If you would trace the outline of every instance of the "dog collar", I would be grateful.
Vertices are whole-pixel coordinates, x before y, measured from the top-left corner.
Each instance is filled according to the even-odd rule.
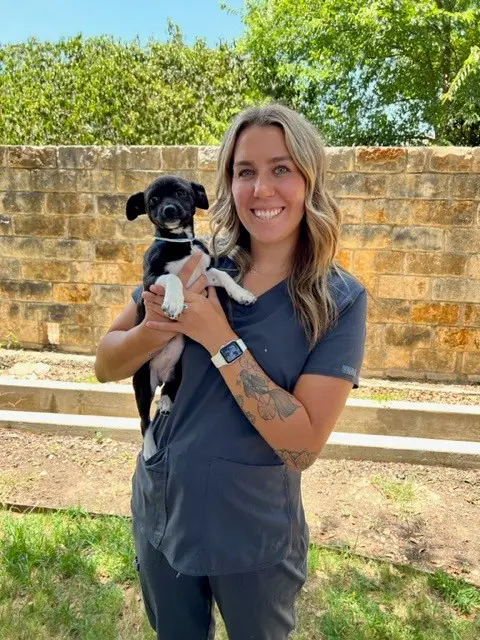
[[[179,242],[177,243],[188,242],[193,243],[194,239],[195,238],[189,239],[191,238],[179,239],[173,239],[169,238],[157,237],[155,235],[154,240],[160,241],[171,242]]]

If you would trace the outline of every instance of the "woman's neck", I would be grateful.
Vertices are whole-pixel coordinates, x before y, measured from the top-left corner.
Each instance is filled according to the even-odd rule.
[[[253,265],[253,270],[263,275],[269,275],[273,276],[280,275],[286,275],[290,270],[292,262],[293,252],[293,248],[290,243],[272,245],[255,243],[252,238],[251,247],[251,254]]]

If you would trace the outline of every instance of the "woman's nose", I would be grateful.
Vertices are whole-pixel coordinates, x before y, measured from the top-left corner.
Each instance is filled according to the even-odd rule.
[[[264,176],[259,175],[255,181],[254,190],[254,196],[260,198],[265,197],[269,197],[274,195],[274,190],[273,186],[269,180],[269,179]]]

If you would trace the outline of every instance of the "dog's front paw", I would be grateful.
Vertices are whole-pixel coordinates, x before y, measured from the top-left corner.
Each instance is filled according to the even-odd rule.
[[[240,304],[246,305],[250,305],[255,303],[257,299],[252,293],[246,290],[243,290],[236,299],[236,301]]]
[[[162,308],[163,311],[168,318],[172,320],[176,320],[184,310],[184,303],[183,299],[178,299],[166,300],[165,298]]]
[[[168,415],[171,411],[172,406],[172,402],[170,398],[168,396],[164,395],[159,399],[157,406],[159,411],[161,415]]]

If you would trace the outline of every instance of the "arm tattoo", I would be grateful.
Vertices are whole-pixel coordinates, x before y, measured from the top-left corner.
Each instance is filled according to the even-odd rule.
[[[240,361],[239,359],[240,367],[239,378],[236,380],[238,385],[243,386],[243,390],[246,397],[256,399],[258,414],[265,420],[271,420],[277,417],[283,420],[289,417],[301,406],[292,400],[292,396],[286,391],[276,386],[269,390],[270,381],[262,370],[253,359],[250,354],[246,354]],[[240,407],[243,407],[243,396],[240,403],[237,396],[235,396]]]
[[[284,449],[274,450],[280,458],[282,458],[287,466],[295,470],[302,471],[311,466],[318,456],[317,453],[306,451],[308,450],[300,451],[293,451]]]

